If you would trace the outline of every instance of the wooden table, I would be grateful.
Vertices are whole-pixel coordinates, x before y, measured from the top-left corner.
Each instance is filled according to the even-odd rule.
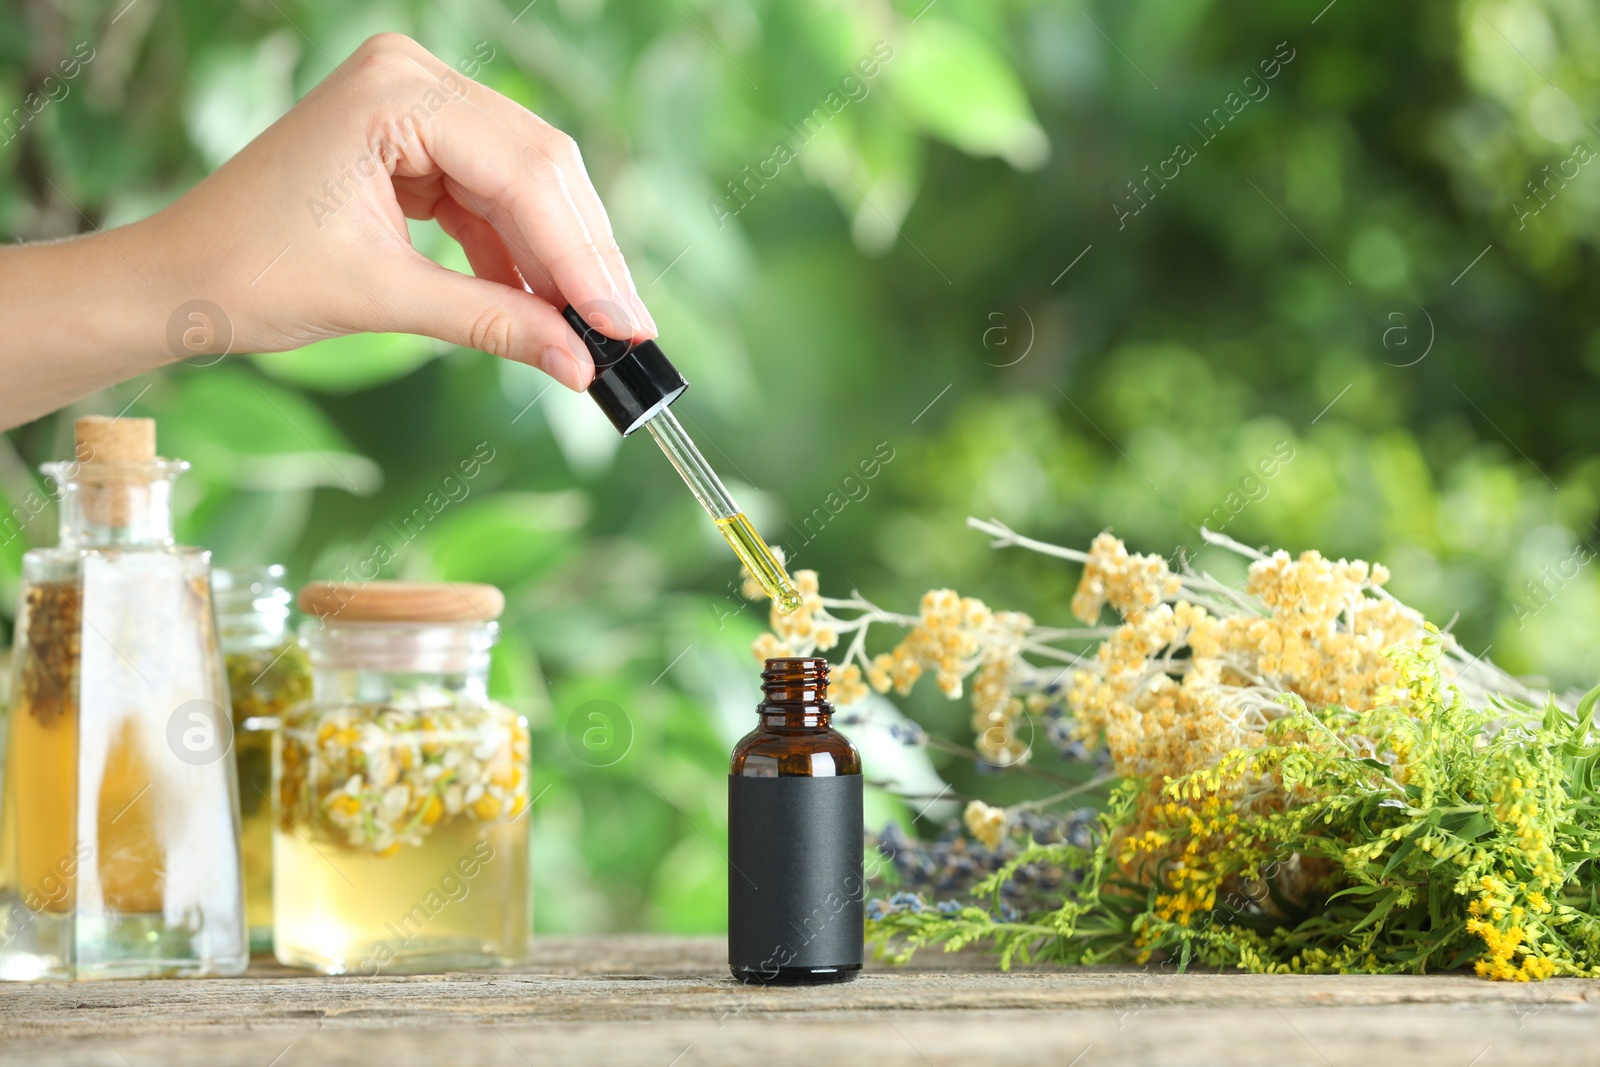
[[[721,938],[626,936],[543,939],[530,966],[517,972],[339,979],[309,976],[263,961],[243,979],[0,985],[0,1064],[101,1067],[282,1067],[334,1063],[403,1067],[629,1064],[678,1067],[717,1062],[770,1067],[861,1063],[884,1067],[998,1063],[1070,1065],[1217,1064],[1485,1067],[1502,1063],[1593,1064],[1600,1058],[1600,983],[1561,979],[1538,985],[1495,984],[1467,977],[1269,977],[1128,970],[996,972],[980,958],[927,953],[906,969],[872,965],[860,980],[844,986],[779,989],[744,988],[728,978]]]

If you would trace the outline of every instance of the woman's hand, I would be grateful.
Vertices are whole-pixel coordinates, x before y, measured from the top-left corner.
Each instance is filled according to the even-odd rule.
[[[559,312],[569,302],[609,336],[641,340],[656,335],[573,140],[512,101],[466,78],[402,35],[384,34],[367,41],[294,108],[218,170],[165,210],[131,226],[55,244],[0,250],[0,370],[9,388],[0,391],[0,426],[15,425],[108,384],[180,358],[291,349],[323,338],[363,331],[419,333],[539,367],[575,391],[588,387],[593,362]],[[418,253],[409,242],[406,218],[433,219],[464,248],[476,278],[445,269]]]

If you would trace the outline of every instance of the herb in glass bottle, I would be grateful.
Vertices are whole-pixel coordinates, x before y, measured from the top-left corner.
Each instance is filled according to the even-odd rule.
[[[287,712],[275,743],[274,950],[279,962],[335,973],[389,973],[511,965],[526,956],[531,921],[528,861],[529,737],[527,720],[487,697],[488,661],[504,599],[492,586],[372,581],[363,584],[311,583],[298,598],[308,618],[300,630],[313,667],[313,699]]]
[[[278,565],[213,568],[212,585],[232,704],[235,756],[238,774],[247,917],[252,952],[272,951],[272,842],[273,814],[270,801],[272,737],[284,711],[311,695],[311,673],[307,656],[287,626],[291,596],[284,584],[284,568]]]

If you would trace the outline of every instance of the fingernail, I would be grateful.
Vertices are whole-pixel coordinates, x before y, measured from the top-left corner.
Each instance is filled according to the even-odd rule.
[[[642,322],[651,334],[658,335],[659,331],[657,326],[641,298],[636,293],[632,299],[633,306],[638,313]]]
[[[541,365],[545,371],[562,384],[575,391],[583,391],[584,370],[577,358],[567,349],[560,346],[553,345],[546,348],[542,354]]]

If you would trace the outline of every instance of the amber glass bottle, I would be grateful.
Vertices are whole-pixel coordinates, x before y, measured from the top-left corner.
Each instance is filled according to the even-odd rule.
[[[729,948],[731,972],[741,981],[764,984],[847,982],[860,973],[863,957],[864,900],[861,761],[851,741],[831,727],[832,708],[826,701],[828,662],[815,657],[766,660],[759,725],[735,746],[730,765],[729,828]]]

